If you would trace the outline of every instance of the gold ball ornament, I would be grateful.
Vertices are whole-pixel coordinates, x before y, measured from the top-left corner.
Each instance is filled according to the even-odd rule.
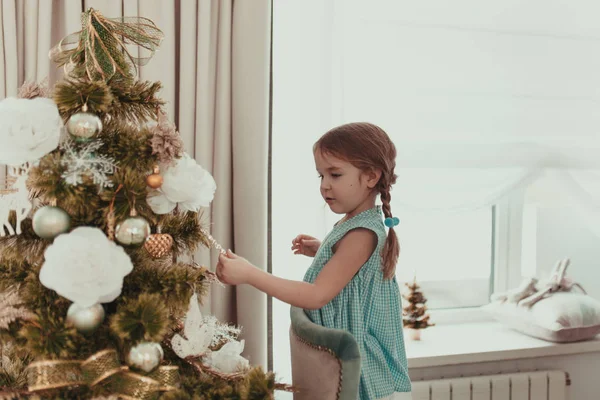
[[[159,343],[153,342],[142,342],[131,348],[128,355],[127,362],[130,366],[140,369],[146,372],[150,372],[158,367],[164,356],[163,350]]]
[[[149,187],[153,189],[157,189],[161,187],[164,181],[163,177],[159,174],[159,171],[157,166],[154,170],[153,174],[147,176],[146,178],[146,182]]]
[[[115,233],[115,238],[120,244],[128,246],[131,245],[135,246],[143,244],[148,238],[151,232],[151,228],[148,222],[143,218],[134,214],[117,225]]]
[[[157,189],[161,187],[163,183],[163,177],[160,175],[154,174],[150,174],[146,179],[147,184],[150,188],[155,189]]]
[[[84,106],[81,112],[75,114],[70,117],[66,125],[67,130],[74,140],[80,142],[86,142],[95,137],[102,129],[102,121],[97,115],[87,112],[87,106]]]
[[[70,306],[67,312],[66,320],[70,323],[80,332],[85,334],[89,334],[95,331],[100,326],[104,319],[105,315],[105,311],[101,304],[97,303],[89,307],[82,307],[73,302]]]

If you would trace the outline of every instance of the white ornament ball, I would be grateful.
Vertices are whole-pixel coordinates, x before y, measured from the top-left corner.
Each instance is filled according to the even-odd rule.
[[[75,303],[72,303],[67,312],[67,322],[71,323],[79,332],[86,334],[94,332],[103,321],[105,316],[105,311],[101,304],[97,303],[89,307],[82,307]]]
[[[126,219],[117,225],[116,230],[115,237],[118,242],[126,246],[133,245],[140,245],[144,243],[151,234],[151,228],[148,222],[143,218],[139,216],[134,216]]]
[[[80,112],[71,116],[68,121],[66,126],[69,133],[73,136],[76,141],[84,142],[94,138],[102,129],[102,122],[98,116],[94,114],[86,112]]]
[[[164,356],[163,350],[159,343],[151,342],[142,342],[131,348],[127,361],[129,365],[142,370],[146,372],[150,372],[158,367]]]
[[[46,206],[37,210],[34,215],[32,220],[33,230],[40,238],[47,239],[52,239],[59,235],[68,231],[70,227],[70,218],[69,214],[59,207],[51,206]]]

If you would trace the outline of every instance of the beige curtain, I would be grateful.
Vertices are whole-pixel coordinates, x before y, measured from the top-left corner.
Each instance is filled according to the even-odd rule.
[[[83,0],[0,0],[0,98],[16,95],[19,86],[26,80],[41,80],[48,76],[52,84],[61,74],[48,59],[48,50],[63,37],[80,29],[80,13],[89,6],[99,10],[107,17],[132,16],[138,15],[152,19],[166,36],[159,50],[149,64],[140,69],[140,78],[146,80],[160,80],[163,84],[161,96],[167,103],[166,110],[178,126],[188,153],[213,174],[218,186],[212,208],[205,213],[204,221],[211,226],[213,236],[225,247],[231,248],[260,267],[267,267],[267,211],[269,112],[269,85],[271,0]],[[267,319],[266,296],[249,287],[225,288],[214,286],[204,308],[223,320],[243,325],[247,355],[253,364],[267,366]],[[203,250],[194,256],[198,263],[215,268],[217,252]]]

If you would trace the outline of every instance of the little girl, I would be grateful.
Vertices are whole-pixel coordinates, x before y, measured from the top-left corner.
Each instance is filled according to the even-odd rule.
[[[314,323],[327,327],[347,330],[357,339],[361,354],[361,376],[359,386],[359,399],[364,400],[388,399],[409,400],[411,388],[404,345],[400,293],[394,273],[400,249],[393,227],[398,224],[398,219],[392,217],[390,205],[390,190],[396,179],[395,168],[396,149],[386,133],[380,127],[367,123],[350,123],[330,130],[315,143],[313,151],[317,170],[321,181],[320,190],[322,196],[333,212],[345,215],[321,243],[311,236],[300,235],[292,241],[293,253],[315,257],[302,282],[279,278],[255,267],[243,258],[229,251],[227,257],[221,255],[216,274],[224,282],[230,284],[248,284],[286,303],[303,308]],[[378,194],[381,198],[382,206],[375,206]]]

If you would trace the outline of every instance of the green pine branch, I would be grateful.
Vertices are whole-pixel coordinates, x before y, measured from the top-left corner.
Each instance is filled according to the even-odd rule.
[[[111,318],[110,325],[112,332],[124,342],[134,345],[141,341],[161,342],[169,330],[170,321],[168,308],[163,299],[159,294],[142,293],[138,298],[124,298],[120,303],[115,314]]]

